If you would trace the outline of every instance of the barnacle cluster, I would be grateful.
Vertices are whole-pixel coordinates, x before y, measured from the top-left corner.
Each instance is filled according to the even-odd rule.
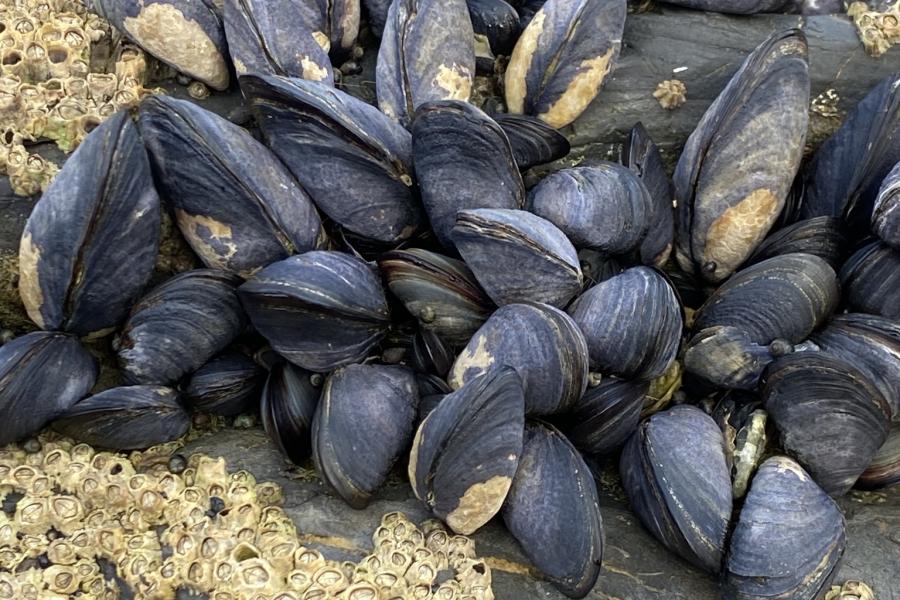
[[[849,580],[840,585],[833,585],[829,591],[825,594],[825,600],[874,600],[875,595],[871,587],[861,581]]]
[[[65,153],[73,150],[88,133],[107,117],[122,108],[132,106],[151,91],[144,87],[147,70],[147,58],[143,51],[134,46],[123,44],[117,47],[110,62],[94,56],[92,51],[98,43],[111,43],[113,35],[107,22],[88,11],[81,0],[0,0],[0,172],[9,175],[12,189],[20,195],[32,195],[45,188],[58,170],[55,163],[27,150],[25,144],[43,139],[53,140]]]
[[[427,521],[419,528],[400,513],[387,513],[373,535],[374,551],[358,563],[331,561],[315,550],[301,546],[294,524],[279,505],[283,502],[282,490],[274,483],[258,483],[248,471],[227,472],[224,459],[192,454],[185,462],[177,453],[179,441],[126,455],[99,451],[46,432],[36,440],[0,449],[0,501],[9,511],[0,513],[0,599],[22,599],[79,597],[105,599],[119,598],[119,587],[103,575],[103,566],[113,564],[119,577],[140,599],[172,598],[178,589],[207,594],[212,600],[252,600],[418,598],[492,600],[490,567],[476,557],[471,539],[449,534],[438,521]]]
[[[671,79],[660,82],[653,94],[663,109],[672,110],[679,107],[685,103],[687,89],[685,83],[677,79]]]
[[[847,13],[853,20],[858,30],[859,35],[868,53],[873,56],[877,57],[882,55],[894,45],[900,43],[900,0],[882,11],[875,10],[865,2],[858,1],[851,4],[848,8]]]

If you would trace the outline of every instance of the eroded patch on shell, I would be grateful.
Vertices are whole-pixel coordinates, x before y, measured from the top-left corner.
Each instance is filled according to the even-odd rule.
[[[546,16],[543,11],[538,11],[517,42],[507,68],[505,81],[506,89],[506,101],[508,109],[511,113],[525,113],[526,81],[526,75],[534,59],[534,55],[537,49],[538,41],[542,33]]]
[[[722,279],[737,268],[750,252],[765,236],[780,212],[780,204],[773,192],[767,189],[756,189],[735,205],[727,209],[713,222],[708,231],[704,253],[704,264],[715,264],[715,270],[712,275],[717,279]]]
[[[40,328],[44,328],[44,321],[41,311],[44,301],[38,274],[38,266],[41,256],[40,249],[34,245],[30,233],[25,232],[20,242],[19,255],[19,293],[30,319]]]
[[[583,60],[579,65],[579,73],[568,85],[560,98],[549,107],[548,111],[536,115],[554,128],[560,128],[574,121],[587,107],[597,95],[602,84],[611,68],[611,64],[618,46],[611,46],[607,52],[593,58]]]
[[[447,515],[446,522],[453,530],[464,535],[469,535],[485,524],[484,515],[497,513],[502,505],[512,483],[512,478],[498,475],[490,478],[486,481],[477,483],[471,486],[460,499],[458,507]],[[517,460],[516,456],[512,455],[511,460]]]

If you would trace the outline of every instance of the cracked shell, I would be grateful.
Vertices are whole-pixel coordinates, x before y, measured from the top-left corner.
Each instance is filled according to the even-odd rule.
[[[547,415],[563,412],[575,405],[586,389],[588,376],[588,351],[584,337],[573,320],[565,313],[549,305],[536,303],[523,303],[503,306],[493,313],[486,323],[479,329],[456,359],[448,377],[448,382],[452,388],[459,389],[475,378],[503,366],[513,367],[522,379],[527,415]]]
[[[837,217],[823,216],[796,222],[774,232],[765,239],[748,258],[744,266],[748,266],[779,255],[795,253],[802,253],[814,255],[824,259],[834,270],[839,269],[843,261],[848,243],[841,220]]]
[[[190,425],[190,416],[180,404],[178,393],[172,388],[161,386],[138,385],[112,388],[79,401],[52,423],[53,428],[62,434],[93,446],[118,450],[132,450],[145,448],[178,439],[186,433]]]
[[[548,0],[534,15],[520,36],[511,56],[505,77],[505,99],[510,113],[536,116],[555,128],[560,128],[573,122],[595,98],[619,54],[627,8],[625,0]]]
[[[872,231],[886,243],[895,249],[900,250],[900,162],[898,162],[882,182],[875,203],[872,216]]]
[[[806,38],[800,30],[792,29],[773,34],[752,52],[706,112],[687,141],[674,173],[675,195],[677,202],[675,238],[677,260],[684,271],[701,274],[709,282],[723,281],[751,254],[777,220],[800,164],[807,128],[810,84],[808,70]]]
[[[568,139],[554,128],[535,117],[502,113],[491,116],[501,127],[509,140],[517,166],[522,171],[538,165],[546,164],[565,157],[569,154],[571,148]]]
[[[0,416],[4,425],[0,430],[0,445],[6,445],[36,433],[47,423],[65,412],[88,393],[93,386],[98,374],[97,363],[76,338],[62,333],[34,332],[14,339],[0,346]]]
[[[583,279],[577,252],[563,232],[547,220],[525,211],[506,209],[475,209],[459,211],[451,236],[458,250],[480,284],[493,301],[499,306],[524,301],[542,302],[557,307],[565,307],[575,295],[581,291]]]
[[[246,319],[234,288],[240,281],[237,277],[223,271],[208,269],[196,269],[173,277],[150,291],[135,304],[120,333],[113,343],[125,381],[130,384],[172,384],[186,374],[196,370],[214,355],[224,349],[244,328]]]
[[[593,455],[607,455],[619,449],[637,428],[644,402],[650,387],[649,381],[630,381],[608,377],[603,379],[597,387],[589,387],[569,413],[560,418],[560,427],[572,444],[583,452]]]
[[[358,509],[365,508],[373,496],[382,485],[396,462],[409,446],[414,433],[419,397],[412,371],[404,367],[373,365],[350,365],[334,371],[327,379],[312,424],[312,453],[316,468],[324,480],[352,507]]]
[[[846,261],[840,271],[841,283],[848,306],[856,311],[878,315],[895,320],[900,320],[900,252],[881,242],[876,241],[861,248]]]
[[[371,267],[360,259],[336,251],[311,251],[273,264],[259,272],[238,289],[241,300],[254,326],[269,342],[277,352],[298,366],[311,371],[327,372],[341,366],[360,361],[384,337],[390,324],[388,304],[379,277]]]
[[[716,422],[699,408],[689,405],[678,405],[646,419],[626,444],[620,459],[620,471],[624,488],[632,508],[645,528],[674,553],[707,572],[716,573],[720,572],[725,551],[725,540],[732,510],[731,477],[725,454],[725,440]]]
[[[225,416],[233,416],[247,412],[255,412],[259,401],[259,392],[265,378],[263,369],[252,359],[240,352],[230,352],[213,358],[192,374],[183,387],[184,402],[194,410]]]
[[[472,534],[499,512],[512,483],[522,451],[524,424],[524,403],[522,381],[512,368],[502,367],[484,375],[472,378],[466,385],[445,397],[420,424],[412,445],[409,466],[409,478],[416,497],[423,501],[434,514],[445,521],[455,532],[464,535]]]
[[[178,227],[194,251],[208,267],[221,269],[247,277],[260,268],[291,255],[320,247],[324,241],[321,221],[309,197],[275,156],[271,153],[246,130],[191,102],[156,95],[141,103],[139,122],[161,192],[173,210]]]
[[[572,444],[555,428],[539,422],[529,422],[525,428],[522,451],[517,470],[502,510],[504,523],[531,561],[557,589],[570,598],[583,598],[591,591],[600,573],[604,542],[604,534],[596,486],[592,473]]]
[[[152,273],[159,243],[160,213],[159,199],[153,185],[149,163],[140,138],[126,111],[121,111],[92,132],[69,159],[34,208],[24,228],[19,250],[20,295],[30,318],[43,329],[68,331],[83,336],[104,335],[119,324],[143,289]]]

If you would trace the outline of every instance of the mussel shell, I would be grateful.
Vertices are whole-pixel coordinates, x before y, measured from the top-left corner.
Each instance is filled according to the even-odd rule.
[[[537,11],[520,36],[511,56],[505,78],[505,97],[510,113],[534,115],[556,128],[561,128],[575,120],[596,96],[617,57],[621,43],[627,7],[625,0],[549,0]]]
[[[415,495],[427,505],[432,512],[447,523],[457,534],[470,535],[491,519],[500,510],[512,483],[522,451],[524,424],[524,397],[521,379],[512,368],[502,367],[480,376],[474,377],[464,386],[443,398],[420,424],[412,445],[408,474]]]
[[[723,281],[746,259],[763,239],[778,218],[801,161],[807,128],[810,84],[808,70],[806,37],[799,29],[793,29],[774,33],[753,51],[707,111],[687,141],[674,173],[676,204],[676,256],[683,270],[698,273],[711,282]]]
[[[802,253],[814,255],[823,259],[835,270],[839,269],[844,259],[848,243],[841,219],[830,216],[820,216],[796,222],[772,233],[760,244],[746,260],[745,267],[779,255],[795,253]]]
[[[519,465],[502,510],[504,523],[530,560],[557,589],[570,598],[583,598],[591,591],[600,573],[604,542],[604,534],[596,486],[591,471],[575,448],[558,430],[539,422],[531,422],[526,425]]]
[[[503,0],[467,0],[467,5],[470,18],[475,35],[485,36],[493,54],[507,56],[511,53],[519,34],[519,15],[515,9]]]
[[[438,335],[429,329],[422,329],[415,334],[413,341],[412,357],[413,365],[418,373],[433,374],[440,378],[446,378],[456,356],[451,353],[450,349]]]
[[[522,301],[540,302],[564,308],[581,289],[583,280],[577,252],[564,233],[547,220],[525,211],[509,209],[474,209],[458,211],[457,221],[452,231],[453,242],[488,296],[499,306]]]
[[[455,101],[426,102],[417,109],[412,126],[412,143],[414,163],[424,205],[436,236],[445,247],[452,248],[451,230],[455,226],[458,211],[477,208],[521,209],[525,200],[525,188],[508,139],[502,128],[481,110],[465,102]]]
[[[170,387],[150,385],[137,385],[112,388],[79,401],[52,423],[53,428],[62,434],[93,446],[118,450],[136,450],[175,440],[184,435],[190,427],[190,416],[180,404],[178,393]]]
[[[361,5],[360,0],[318,0],[327,34],[330,38],[330,53],[334,64],[340,64],[347,58],[357,43],[361,13]]]
[[[417,108],[427,102],[442,100],[468,101],[472,90],[475,68],[474,33],[465,0],[395,0],[389,9],[378,54],[376,69],[376,89],[379,107],[385,114],[406,126],[410,123]]]
[[[856,482],[855,487],[866,490],[875,490],[895,485],[900,483],[900,424],[894,423],[885,442],[879,449],[866,469]]]
[[[227,346],[245,327],[247,321],[234,287],[241,281],[237,276],[219,270],[197,269],[176,275],[147,293],[136,303],[114,343],[124,379],[128,384],[172,384],[186,374],[194,371]]]
[[[532,167],[552,162],[568,155],[570,151],[570,144],[566,137],[557,130],[539,119],[531,116],[500,113],[493,116],[494,120],[501,126],[510,143],[517,166],[523,171]]]
[[[220,16],[211,0],[90,0],[92,10],[110,22],[116,29],[150,54],[177,70],[194,78],[217,90],[225,90],[229,83],[229,63],[226,39]]]
[[[607,254],[627,254],[639,248],[654,218],[654,201],[646,187],[635,173],[627,168],[611,162],[600,162],[595,166],[564,169],[549,175],[530,191],[528,209],[553,223],[565,233],[575,246],[592,248]]]
[[[259,272],[238,289],[241,300],[254,326],[269,342],[276,351],[295,364],[310,371],[327,372],[341,366],[360,361],[384,337],[389,325],[389,309],[380,280],[371,267],[360,259],[336,251],[313,251],[277,262]]]
[[[29,316],[41,329],[68,331],[83,336],[108,332],[120,322],[143,289],[153,271],[159,242],[160,212],[159,199],[153,185],[148,160],[139,136],[126,111],[120,111],[92,132],[68,160],[35,206],[24,228],[19,250],[19,292]]]
[[[5,445],[37,433],[45,424],[62,414],[91,390],[98,375],[98,366],[94,359],[75,337],[63,333],[33,332],[14,339],[0,346],[0,415],[3,425],[0,429],[0,445]]]
[[[666,279],[656,271],[647,267],[635,267],[597,284],[579,297],[567,310],[584,335],[588,346],[592,369],[627,378],[652,379],[663,374],[677,355],[683,323],[680,305],[673,289]]]
[[[713,293],[695,315],[694,330],[698,331],[715,326],[732,326],[745,332],[753,343],[767,345],[776,339],[783,339],[795,344],[803,340],[836,309],[840,298],[836,275],[830,266],[820,258],[809,254],[793,253],[774,257],[747,267],[734,275]]]
[[[245,412],[255,412],[259,401],[259,392],[265,378],[264,370],[252,359],[239,352],[231,352],[213,358],[190,376],[183,388],[184,401],[194,410],[226,416],[232,416]]]
[[[296,464],[300,464],[311,455],[311,426],[320,395],[320,387],[313,384],[312,377],[321,377],[321,375],[314,375],[286,362],[280,362],[271,368],[261,395],[260,411],[263,425],[266,432],[284,456]]]
[[[834,501],[825,494],[796,462],[784,456],[776,456],[767,460],[759,467],[745,501],[732,536],[725,569],[724,598],[728,600],[820,598],[828,590],[845,548],[845,526],[843,516]]]
[[[319,2],[298,2],[294,0],[224,0],[224,26],[230,54],[238,76],[250,73],[268,74],[295,77],[333,84],[333,75],[327,47],[323,47],[313,34],[323,35],[323,17]]]
[[[735,14],[778,13],[794,7],[795,0],[666,0],[667,3],[704,11]]]
[[[697,376],[714,385],[723,388],[752,390],[756,388],[767,366],[776,358],[769,346],[754,343],[743,329],[731,326],[713,326],[701,330],[691,338],[686,347],[683,360],[685,369],[690,373]]]
[[[619,259],[605,255],[597,251],[589,249],[581,249],[578,254],[584,279],[584,290],[590,289],[596,284],[620,274],[626,270],[626,265]]]
[[[895,320],[900,320],[900,252],[881,242],[875,241],[861,248],[846,261],[840,271],[840,278],[846,301],[851,310],[878,315]]]
[[[568,414],[560,420],[560,427],[572,444],[583,452],[593,455],[605,455],[613,452],[621,446],[637,428],[644,402],[651,384],[646,381],[630,381],[607,377],[602,380],[598,386],[589,388]]]
[[[872,231],[886,243],[896,249],[900,250],[900,163],[899,161],[881,183],[872,214]]]
[[[454,345],[464,345],[487,318],[493,309],[493,304],[482,289],[468,267],[461,261],[419,248],[410,248],[386,253],[379,258],[378,265],[392,294],[401,300],[408,311],[417,318],[422,328],[432,331]]]
[[[512,366],[522,379],[525,392],[526,413],[530,415],[547,415],[564,412],[574,406],[587,387],[588,371],[588,351],[584,337],[573,320],[565,313],[549,305],[536,303],[508,304],[498,309],[476,333],[456,359],[447,380],[452,388],[458,389],[477,377],[502,366]]]
[[[890,405],[872,381],[859,369],[849,362],[821,352],[798,352],[780,358],[769,366],[764,376],[762,394],[767,410],[779,433],[782,447],[797,459],[827,493],[837,497],[847,492],[866,468],[886,438],[890,427],[891,413]]]
[[[280,77],[251,75],[240,78],[242,89],[252,102],[260,128],[268,146],[277,155],[325,214],[353,235],[378,242],[394,244],[410,237],[426,220],[414,195],[413,188],[412,144],[410,134],[371,105],[322,83]]]
[[[313,459],[320,476],[352,507],[358,509],[364,508],[384,482],[396,461],[407,448],[413,436],[418,407],[418,394],[413,372],[403,367],[374,365],[350,365],[334,371],[327,379],[312,422],[312,443]]]
[[[620,459],[620,471],[624,487],[632,508],[642,523],[658,540],[675,553],[703,570],[714,573],[719,572],[725,551],[725,539],[732,511],[731,479],[725,456],[725,440],[716,422],[699,408],[689,405],[677,405],[665,411],[657,413],[642,423],[626,444]]]

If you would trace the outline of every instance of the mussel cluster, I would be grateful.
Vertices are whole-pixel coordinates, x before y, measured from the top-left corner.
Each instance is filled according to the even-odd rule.
[[[799,29],[775,32],[749,55],[691,134],[670,181],[658,149],[640,123],[634,127],[618,162],[596,161],[553,172],[528,189],[521,172],[566,156],[570,146],[558,129],[574,121],[597,94],[618,55],[626,13],[625,0],[549,0],[531,14],[501,2],[414,0],[364,3],[374,26],[382,25],[376,108],[340,90],[332,65],[352,55],[360,18],[359,2],[284,3],[297,18],[283,19],[275,2],[226,0],[223,9],[200,1],[95,2],[129,37],[215,88],[227,87],[231,61],[262,138],[191,102],[156,95],[143,101],[135,117],[120,111],[88,136],[35,207],[20,241],[20,293],[37,330],[0,347],[0,444],[27,438],[46,426],[101,447],[131,450],[180,438],[190,428],[190,410],[230,415],[259,410],[267,433],[290,461],[312,460],[322,479],[353,508],[365,508],[398,464],[405,465],[414,494],[456,533],[469,535],[499,515],[537,568],[566,596],[584,597],[599,576],[605,538],[592,459],[618,454],[623,485],[638,519],[667,547],[701,569],[721,576],[727,598],[814,598],[828,589],[845,546],[844,520],[833,498],[857,484],[876,488],[898,482],[897,427],[900,416],[900,166],[900,74],[876,87],[802,169],[810,97],[806,38]],[[489,114],[468,102],[480,59],[475,40],[495,55],[511,54],[504,76],[508,114]],[[163,212],[169,215],[204,266],[158,282],[153,276]],[[96,361],[79,340],[111,340],[123,385],[98,390]],[[660,388],[670,397],[684,365],[683,402],[645,418]],[[150,35],[161,22],[185,36],[174,45]]]

